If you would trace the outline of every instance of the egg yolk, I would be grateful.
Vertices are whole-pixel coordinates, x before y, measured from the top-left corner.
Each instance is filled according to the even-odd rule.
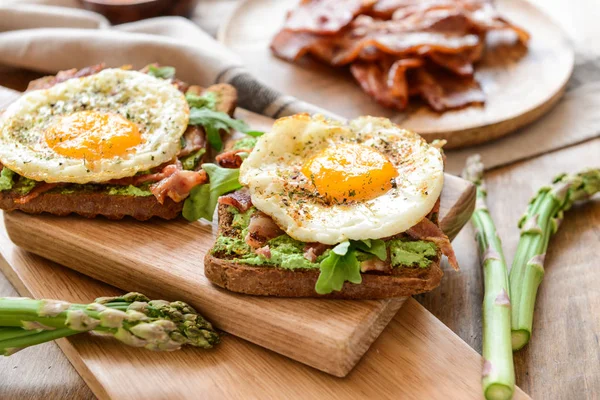
[[[307,161],[302,168],[302,172],[315,186],[319,194],[330,200],[337,202],[369,200],[375,198],[388,191],[392,188],[392,181],[398,174],[397,170],[385,155],[370,147],[354,144],[344,144],[326,148]]]
[[[143,142],[137,125],[117,114],[92,111],[81,111],[62,117],[48,128],[44,133],[45,140],[48,146],[57,153],[66,157],[79,159],[96,160],[126,155],[134,147]]]

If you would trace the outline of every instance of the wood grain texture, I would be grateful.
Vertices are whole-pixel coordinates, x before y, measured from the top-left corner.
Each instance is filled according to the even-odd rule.
[[[221,329],[299,361],[337,376],[345,376],[352,368],[400,307],[404,299],[391,299],[375,301],[351,301],[308,299],[277,299],[248,296],[232,293],[214,286],[204,277],[202,261],[206,252],[212,247],[214,240],[214,226],[204,222],[189,223],[183,220],[142,222],[129,220],[111,221],[100,218],[91,220],[75,217],[33,216],[18,212],[4,214],[7,230],[12,241],[25,249],[100,280],[129,291],[140,291],[152,297],[159,296],[186,301],[198,308]],[[448,176],[443,190],[440,212],[440,226],[454,233],[466,222],[474,204],[473,187],[459,178]],[[298,324],[303,324],[301,330],[296,329]]]
[[[269,49],[270,40],[283,24],[286,11],[297,5],[297,0],[245,0],[221,28],[218,35],[219,40],[239,55],[252,73],[279,90],[348,118],[364,115],[387,116],[404,127],[418,132],[429,140],[440,138],[448,140],[447,149],[483,143],[503,136],[537,119],[551,108],[563,93],[573,68],[574,53],[560,27],[539,10],[525,0],[505,0],[496,2],[499,11],[510,20],[527,29],[533,35],[527,54],[509,49],[500,49],[494,52],[487,52],[478,65],[476,76],[481,83],[487,98],[486,107],[474,107],[438,114],[423,106],[415,105],[405,113],[381,107],[359,88],[348,71],[329,67],[309,59],[303,59],[301,64],[291,64],[273,57]]]
[[[263,399],[304,398],[351,399],[378,398],[427,399],[481,399],[481,357],[414,300],[409,298],[405,305],[395,317],[354,370],[344,379],[336,378],[291,360],[231,335],[224,336],[221,344],[211,351],[188,348],[169,353],[156,353],[141,349],[127,347],[113,340],[84,334],[57,342],[95,394],[101,399],[151,400],[172,398],[185,399]],[[6,237],[0,236],[0,251],[4,258],[0,268],[23,295],[41,298],[59,298],[71,301],[86,302],[98,296],[118,294],[119,290],[17,248]],[[529,399],[527,395],[518,389],[514,399]]]
[[[55,343],[46,343],[36,347],[24,350],[10,357],[0,357],[0,399],[7,400],[16,400],[46,398],[93,399],[94,395],[80,378],[76,371],[64,356]],[[11,285],[4,275],[0,273],[0,297],[11,296],[18,296],[17,292]],[[3,229],[0,233],[3,241],[7,243],[8,239]]]
[[[592,202],[577,206],[567,212],[558,232],[551,240],[545,263],[546,274],[539,290],[534,317],[533,337],[528,346],[515,354],[516,379],[520,387],[536,399],[600,399],[600,349],[597,339],[600,335],[600,316],[597,311],[600,306],[600,292],[597,287],[600,277],[596,254],[600,246],[600,200],[597,196]],[[600,167],[600,138],[493,171],[486,175],[488,193],[488,206],[503,242],[504,252],[510,267],[519,238],[517,222],[534,192],[560,172],[576,172],[586,167]],[[472,228],[469,223],[453,241],[461,268],[461,274],[445,274],[439,289],[417,297],[417,300],[477,351],[481,353],[481,304],[483,293],[483,280]]]

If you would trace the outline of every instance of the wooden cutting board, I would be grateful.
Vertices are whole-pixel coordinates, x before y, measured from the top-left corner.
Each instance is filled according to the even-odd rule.
[[[282,92],[319,106],[341,116],[351,118],[365,114],[389,117],[404,127],[420,133],[428,140],[442,138],[448,141],[447,149],[467,146],[485,142],[501,137],[537,119],[551,108],[558,100],[564,91],[574,66],[574,52],[561,28],[545,14],[525,0],[499,0],[495,3],[501,14],[532,33],[528,52],[505,48],[487,52],[476,67],[476,77],[481,84],[487,99],[484,107],[470,107],[441,114],[431,111],[427,106],[414,104],[406,113],[388,109],[379,105],[360,89],[346,69],[336,69],[309,59],[303,59],[300,64],[292,64],[274,57],[269,49],[270,40],[282,26],[287,11],[298,5],[299,0],[244,0],[227,22],[222,25],[218,35],[219,40],[240,56],[246,66],[252,74]]]
[[[9,236],[18,246],[102,281],[128,291],[140,291],[152,297],[163,297],[183,300],[195,306],[220,329],[336,376],[345,376],[354,366],[401,306],[405,299],[391,299],[376,301],[338,301],[315,299],[279,299],[248,296],[232,293],[212,285],[203,275],[203,258],[214,242],[214,226],[205,222],[190,223],[183,220],[139,222],[131,220],[111,221],[101,218],[91,220],[75,217],[34,216],[16,212],[4,215]],[[467,221],[474,206],[474,190],[472,184],[447,174],[441,202],[440,226],[452,239]],[[255,129],[268,129],[273,120],[240,110],[238,117],[244,119]]]
[[[172,353],[157,353],[122,345],[114,340],[84,334],[57,341],[60,347],[96,396],[100,399],[124,400],[193,399],[283,399],[303,398],[320,399],[380,399],[387,398],[410,399],[481,399],[481,356],[414,300],[409,298],[352,372],[344,379],[336,378],[230,335],[224,336],[221,344],[209,351],[187,348]],[[57,298],[75,302],[88,302],[96,297],[115,295],[122,291],[20,249],[11,243],[0,225],[0,268],[21,295],[39,298]],[[513,399],[530,399],[518,387]],[[297,324],[295,329],[303,329],[303,325]]]

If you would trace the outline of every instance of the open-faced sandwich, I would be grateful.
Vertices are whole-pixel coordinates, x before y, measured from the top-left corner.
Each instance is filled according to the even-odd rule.
[[[150,65],[140,71],[96,65],[79,70],[73,69],[31,82],[26,93],[8,107],[0,117],[0,208],[35,213],[47,212],[57,215],[78,214],[88,217],[102,215],[115,220],[129,215],[141,220],[157,217],[171,219],[183,214],[189,220],[212,214],[209,203],[211,174],[220,174],[221,168],[213,164],[203,164],[203,157],[209,148],[221,150],[221,133],[231,129],[247,131],[245,123],[231,118],[236,105],[237,95],[235,88],[224,83],[204,88],[187,84],[175,78],[175,68]]]
[[[205,257],[205,275],[216,285],[241,293],[292,297],[381,298],[407,296],[431,290],[439,284],[442,274],[439,264],[442,253],[447,255],[452,266],[457,269],[457,262],[447,236],[440,229],[437,222],[444,166],[441,150],[429,144],[417,134],[400,128],[384,118],[362,117],[344,124],[305,114],[278,119],[271,131],[256,139],[242,140],[229,153],[248,157],[241,163],[239,181],[243,188],[218,199],[219,232],[215,245]]]

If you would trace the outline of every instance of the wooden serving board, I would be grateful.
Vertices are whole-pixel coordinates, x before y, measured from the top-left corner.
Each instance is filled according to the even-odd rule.
[[[203,258],[214,242],[215,234],[213,225],[203,222],[190,223],[184,220],[139,222],[134,220],[112,221],[101,218],[91,220],[75,217],[36,216],[15,212],[4,215],[9,236],[18,246],[102,281],[128,291],[140,291],[152,297],[183,300],[198,308],[211,321],[225,331],[336,376],[345,376],[354,366],[398,310],[405,299],[390,299],[378,301],[338,301],[315,299],[279,299],[249,296],[232,293],[212,285],[203,274]],[[441,202],[440,223],[442,228],[452,239],[467,221],[474,206],[474,190],[472,184],[447,174]],[[257,129],[268,129],[273,120],[240,110],[238,116]]]
[[[297,398],[330,399],[398,398],[405,399],[481,399],[481,356],[413,299],[409,298],[352,372],[344,379],[336,378],[291,360],[231,335],[226,335],[215,349],[208,351],[190,348],[170,353],[158,353],[122,345],[114,340],[84,334],[56,341],[60,347],[96,396],[100,399],[126,400],[183,399],[289,399]],[[122,291],[20,249],[11,243],[0,225],[0,268],[21,295],[39,298],[58,298],[74,302],[87,302],[96,297],[115,295]],[[518,387],[513,399],[530,399]],[[298,324],[295,329],[303,329],[304,325]]]
[[[282,27],[286,12],[297,5],[298,0],[247,0],[242,2],[227,22],[222,25],[218,36],[219,40],[241,57],[245,65],[256,77],[283,92],[324,108],[343,117],[352,118],[361,115],[385,116],[407,128],[418,132],[428,140],[439,138],[448,140],[447,149],[467,146],[485,142],[501,137],[537,119],[551,108],[558,100],[564,91],[574,66],[574,52],[561,28],[542,12],[525,0],[499,0],[495,2],[501,14],[530,32],[532,36],[527,53],[514,49],[500,49],[486,54],[476,67],[476,77],[481,83],[487,99],[484,107],[471,107],[441,114],[431,111],[427,106],[414,104],[406,113],[382,107],[361,90],[347,70],[330,67],[306,58],[299,64],[292,64],[281,60],[272,55],[269,45],[273,36]]]

